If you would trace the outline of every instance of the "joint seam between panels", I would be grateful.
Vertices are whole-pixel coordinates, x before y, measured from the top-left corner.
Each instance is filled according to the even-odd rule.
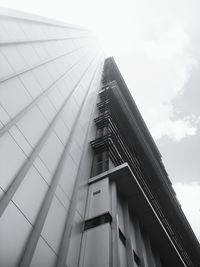
[[[52,181],[46,194],[40,210],[37,217],[34,227],[31,232],[26,244],[25,249],[22,256],[20,261],[19,266],[27,266],[26,267],[30,265],[36,246],[38,241],[41,234],[42,229],[51,204],[58,184],[63,167],[64,164],[71,144],[71,140],[73,136],[73,134],[76,128],[77,122],[79,118],[85,102],[87,98],[89,91],[90,87],[89,86],[87,93],[84,98],[80,109],[75,119],[68,139],[67,140],[59,162],[57,166],[53,176]],[[84,72],[86,73],[89,67],[88,67],[86,71]],[[80,82],[82,78],[81,78],[79,82]],[[93,58],[92,63],[94,60]]]
[[[16,45],[30,43],[30,44],[35,43],[49,42],[53,41],[70,40],[74,40],[87,38],[91,38],[91,36],[89,35],[85,35],[85,36],[69,37],[57,38],[41,39],[31,40],[13,41],[0,41],[0,46],[3,46]]]
[[[29,170],[33,162],[39,153],[43,145],[50,134],[53,127],[57,120],[57,119],[64,108],[69,99],[75,91],[75,90],[86,73],[93,61],[96,56],[95,56],[89,64],[76,84],[71,91],[59,110],[54,117],[49,126],[42,135],[36,145],[33,149],[30,155],[25,161],[19,170],[8,188],[3,196],[0,201],[0,218],[13,196],[23,180],[25,176]]]
[[[1,84],[6,81],[13,78],[18,76],[27,72],[35,69],[39,67],[54,61],[58,59],[67,56],[65,55],[69,55],[85,47],[88,47],[86,46],[81,46],[78,48],[73,50],[58,56],[50,59],[46,61],[47,60],[43,60],[40,64],[33,65],[35,66],[24,68],[26,69],[21,70],[9,75],[4,77],[0,79],[0,84]],[[6,59],[8,58],[3,54],[3,53],[2,51],[2,53]],[[11,64],[10,66],[12,67]]]
[[[31,17],[35,17],[33,18],[21,17],[27,14],[23,13],[25,12],[21,12],[19,11],[15,13],[18,13],[18,16],[17,15],[5,14],[0,14],[0,17],[5,17],[3,18],[14,20],[21,21],[25,21],[28,23],[41,24],[58,27],[59,28],[72,29],[74,30],[89,31],[88,29],[79,27],[75,25],[68,25],[63,22],[62,22],[55,20],[50,19],[45,17],[43,19],[43,17],[32,14],[30,14]],[[2,9],[6,10],[8,8],[2,8],[1,7],[0,12],[2,12]],[[19,16],[20,14],[20,17],[17,17]]]
[[[52,90],[53,90],[55,85],[62,79],[64,78],[67,73],[83,59],[89,53],[87,53],[76,62],[68,69],[55,81],[49,86],[29,104],[24,108],[17,114],[6,124],[0,129],[0,137],[12,127],[13,125],[17,123],[17,121],[21,119],[28,110],[29,110],[45,96]]]
[[[84,146],[79,165],[73,190],[71,201],[69,207],[67,216],[65,224],[65,228],[64,230],[63,237],[60,244],[56,267],[60,267],[65,266],[65,262],[67,257],[69,246],[69,242],[71,231],[71,226],[74,218],[75,212],[75,207],[77,199],[78,191],[79,187],[79,183],[82,176],[82,170],[84,162],[85,155],[86,153],[89,140],[89,130],[92,123],[93,122],[92,117],[93,112],[95,107],[95,102],[94,104],[91,111],[89,121],[87,128],[87,130],[84,141]],[[99,66],[98,65],[94,75],[94,76],[90,83],[89,87],[91,87],[94,80],[95,76],[98,72],[98,68]]]

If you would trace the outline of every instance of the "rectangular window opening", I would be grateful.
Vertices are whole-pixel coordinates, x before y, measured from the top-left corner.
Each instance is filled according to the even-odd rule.
[[[140,262],[140,259],[136,252],[133,250],[133,254],[135,263],[139,266]]]
[[[100,190],[96,190],[98,191],[93,192],[93,196],[98,194],[102,191]]]
[[[87,230],[101,225],[109,222],[110,224],[112,221],[112,217],[109,212],[102,214],[96,217],[86,220],[84,224],[84,230]]]
[[[126,238],[124,234],[123,233],[119,227],[118,231],[119,229],[119,239],[121,240],[124,245],[125,247],[126,245]]]

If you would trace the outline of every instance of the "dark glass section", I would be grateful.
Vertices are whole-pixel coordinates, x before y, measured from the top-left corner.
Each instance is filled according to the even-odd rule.
[[[139,257],[133,249],[133,255],[135,263],[139,266],[140,262],[140,258]]]
[[[124,234],[123,233],[119,227],[118,231],[119,229],[119,239],[121,240],[124,245],[125,247],[126,245],[126,238]]]
[[[111,223],[112,221],[112,217],[108,211],[107,213],[99,215],[99,216],[86,220],[84,224],[84,230],[87,230],[98,226],[106,223]]]

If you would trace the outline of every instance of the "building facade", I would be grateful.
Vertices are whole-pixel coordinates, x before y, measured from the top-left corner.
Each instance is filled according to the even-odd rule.
[[[161,156],[112,57],[106,59],[98,43],[90,31],[76,26],[1,8],[0,13],[0,266],[5,267],[23,266],[40,267],[106,267],[179,267],[183,266],[200,267],[200,247],[181,209],[161,160]]]

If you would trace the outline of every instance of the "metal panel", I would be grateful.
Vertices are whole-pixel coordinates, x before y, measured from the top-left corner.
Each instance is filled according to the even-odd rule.
[[[110,264],[110,231],[111,233],[110,224],[108,223],[97,227],[93,228],[87,231],[86,234],[86,241],[84,253],[84,261],[82,266],[85,267],[100,267],[109,266]]]
[[[47,184],[39,174],[34,167],[31,167],[25,178],[16,192],[12,200],[14,201],[14,202],[17,206],[25,215],[33,225],[37,215],[43,200],[46,192],[47,192],[48,186]]]
[[[55,265],[56,259],[56,255],[55,253],[42,238],[40,238],[37,245],[35,252],[33,256],[32,263],[31,261],[30,267],[54,267]]]
[[[110,201],[109,182],[109,178],[102,180],[90,185],[89,191],[89,195],[88,212],[86,216],[87,220],[89,218],[91,218],[106,212],[111,210],[110,209],[111,205]],[[94,194],[97,192],[99,192],[98,194]]]
[[[16,267],[18,263],[22,250],[28,237],[28,235],[31,230],[32,226],[22,214],[11,201],[1,219],[0,222],[0,265],[3,267]]]
[[[58,251],[60,242],[64,228],[65,220],[67,213],[66,209],[64,208],[58,200],[55,196],[50,207],[41,235],[48,243],[53,249],[56,253]]]

